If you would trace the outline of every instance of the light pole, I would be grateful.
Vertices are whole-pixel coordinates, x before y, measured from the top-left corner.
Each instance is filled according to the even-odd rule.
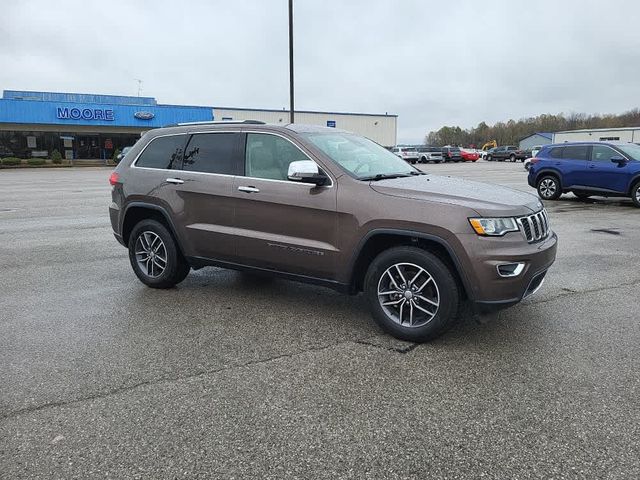
[[[290,123],[294,123],[294,76],[293,53],[293,0],[288,0],[289,24],[289,69],[290,91]]]

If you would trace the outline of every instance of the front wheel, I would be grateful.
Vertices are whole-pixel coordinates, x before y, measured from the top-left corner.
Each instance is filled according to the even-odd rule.
[[[365,292],[374,320],[383,330],[399,339],[416,342],[423,342],[437,337],[449,329],[456,321],[460,300],[459,288],[450,268],[432,253],[416,247],[394,247],[379,254],[370,265],[365,280]]]
[[[541,177],[538,181],[537,186],[537,190],[540,197],[545,200],[555,200],[559,198],[562,192],[560,188],[559,181],[555,176],[548,175]]]
[[[631,197],[633,202],[635,206],[640,208],[640,181],[635,183],[631,190]]]
[[[511,154],[509,158],[510,158],[510,162],[515,163],[516,159],[515,155]]]
[[[492,161],[493,159],[492,155],[487,155],[486,157],[486,161]]]
[[[163,224],[155,220],[142,220],[133,229],[128,240],[129,258],[134,272],[141,282],[150,287],[164,289],[172,287],[184,280],[190,271],[190,267],[180,252],[172,235]]]

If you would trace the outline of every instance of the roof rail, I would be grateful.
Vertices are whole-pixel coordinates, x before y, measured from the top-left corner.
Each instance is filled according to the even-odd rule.
[[[227,120],[217,121],[205,121],[187,122],[177,123],[178,126],[198,125],[219,124],[261,124],[259,125],[265,124],[265,122],[256,120],[245,120],[239,121]]]

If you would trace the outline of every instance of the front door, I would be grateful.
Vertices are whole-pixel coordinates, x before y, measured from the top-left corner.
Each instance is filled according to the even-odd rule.
[[[234,192],[237,199],[235,220],[238,255],[246,263],[253,266],[313,277],[330,278],[334,271],[337,254],[336,241],[337,232],[336,191],[335,180],[329,185],[320,187],[287,180],[288,165],[294,161],[311,159],[298,146],[283,136],[264,133],[246,133],[245,176],[235,177]]]
[[[622,157],[622,154],[607,145],[593,145],[590,158],[588,164],[588,176],[585,185],[592,187],[619,192],[625,192],[629,173],[628,164],[619,164],[611,162],[611,158],[616,157]]]

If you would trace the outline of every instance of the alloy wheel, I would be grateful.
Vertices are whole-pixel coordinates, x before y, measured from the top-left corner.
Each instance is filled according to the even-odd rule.
[[[553,179],[547,178],[540,183],[539,190],[542,197],[546,199],[552,198],[555,195],[557,188],[556,182]]]
[[[135,246],[135,254],[137,263],[143,273],[152,278],[157,278],[163,274],[167,266],[167,253],[165,245],[161,238],[155,232],[149,231],[144,231],[137,238]]]
[[[440,302],[440,294],[435,280],[423,267],[410,263],[397,263],[386,269],[379,279],[377,294],[380,305],[388,317],[396,323],[402,326],[414,328],[423,326],[430,322],[438,313]]]

